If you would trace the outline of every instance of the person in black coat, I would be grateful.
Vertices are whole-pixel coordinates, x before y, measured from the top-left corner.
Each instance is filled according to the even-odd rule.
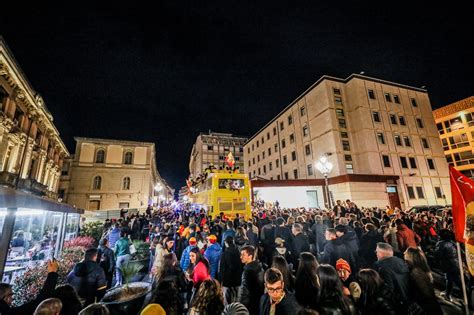
[[[316,215],[315,218],[315,222],[311,228],[311,230],[314,236],[315,244],[315,250],[317,255],[318,255],[323,251],[325,243],[326,243],[325,232],[328,227],[327,225],[323,223],[323,220],[321,215]]]
[[[292,233],[294,237],[293,242],[293,248],[292,253],[294,265],[294,269],[297,270],[298,260],[299,257],[302,252],[308,252],[310,251],[310,247],[309,243],[308,238],[304,233],[303,235],[303,228],[300,223],[295,223],[292,227]]]
[[[247,224],[247,228],[246,235],[248,239],[250,245],[254,246],[256,248],[258,247],[259,243],[257,234],[253,232],[253,224],[249,222]]]
[[[285,225],[285,220],[281,217],[280,216],[277,220],[277,225],[275,228],[274,236],[275,238],[279,237],[283,239],[285,242],[285,246],[290,253],[293,249],[293,237],[291,232],[289,228]]]
[[[224,302],[226,305],[236,301],[239,286],[241,285],[242,269],[239,250],[236,247],[234,243],[234,238],[231,236],[227,236],[224,243],[225,249],[222,254],[219,263],[219,279],[222,284],[223,288]]]
[[[296,314],[300,308],[293,295],[285,290],[285,284],[282,273],[277,268],[270,268],[265,272],[264,279],[267,292],[260,299],[259,315],[279,315]]]
[[[105,238],[100,240],[99,244],[97,260],[99,264],[103,269],[106,276],[107,282],[107,289],[111,287],[115,265],[116,265],[114,252],[108,246],[108,239]]]
[[[336,237],[336,230],[332,228],[328,228],[325,234],[327,242],[324,248],[323,254],[321,255],[320,262],[329,264],[334,267],[336,266],[336,261],[341,258],[348,262],[352,268],[353,262],[351,252],[347,246],[342,239]]]
[[[306,308],[310,308],[316,310],[317,306],[317,302],[316,297],[318,293],[318,281],[316,271],[319,265],[315,256],[307,252],[303,252],[300,256],[300,261],[296,276],[295,283],[295,296],[297,300],[300,305]]]
[[[357,304],[359,311],[361,315],[381,314],[388,315],[396,315],[395,305],[393,303],[390,290],[376,271],[372,269],[361,269],[358,274],[359,284],[361,288],[361,295]]]
[[[375,253],[376,248],[378,242],[384,242],[384,238],[378,231],[374,225],[368,222],[365,226],[366,233],[362,235],[360,242],[359,254],[360,262],[361,267],[368,268],[372,268],[373,264],[377,261],[377,257]]]
[[[359,252],[359,241],[356,234],[354,230],[346,225],[340,224],[335,227],[336,233],[337,238],[341,240],[344,244],[347,250],[350,252],[351,260],[348,260],[354,273],[358,271],[359,267],[358,250]]]
[[[84,307],[95,302],[95,299],[99,300],[104,296],[107,285],[107,282],[104,271],[97,262],[98,249],[94,248],[86,250],[83,261],[75,265],[73,269],[69,274],[66,281],[76,290],[78,294],[84,301]]]
[[[82,309],[82,304],[78,295],[74,288],[71,285],[67,284],[65,285],[61,285],[56,288],[54,296],[61,300],[62,304],[61,315],[77,315]]]
[[[453,238],[453,233],[446,229],[442,229],[439,233],[441,240],[436,244],[435,251],[435,257],[439,262],[441,271],[445,273],[446,285],[446,290],[441,294],[448,300],[452,300],[451,296],[455,282],[461,288],[461,283],[459,269],[456,246],[452,240]]]
[[[258,314],[260,298],[264,291],[264,272],[261,263],[253,257],[256,255],[254,246],[244,246],[241,250],[241,260],[245,265],[243,269],[241,284],[238,293],[238,302],[239,302],[246,306],[250,314]]]
[[[58,280],[58,263],[55,261],[48,261],[48,274],[44,284],[38,295],[34,300],[17,307],[12,307],[13,297],[13,293],[10,284],[4,283],[0,283],[0,315],[14,315],[33,314],[37,306],[44,300],[51,297]]]

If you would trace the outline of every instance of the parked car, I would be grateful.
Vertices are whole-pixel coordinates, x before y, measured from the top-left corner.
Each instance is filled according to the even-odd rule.
[[[435,211],[436,214],[439,209],[442,209],[447,207],[443,205],[429,205],[431,206],[426,205],[424,206],[414,206],[410,208],[407,212],[408,213],[420,213],[424,211]]]

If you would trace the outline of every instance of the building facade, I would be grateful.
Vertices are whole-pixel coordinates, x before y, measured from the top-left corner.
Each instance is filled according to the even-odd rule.
[[[474,137],[474,96],[467,98],[433,111],[433,115],[436,123],[437,128],[448,164],[453,166],[462,173],[470,178],[474,178],[474,155],[473,151]]]
[[[141,209],[153,204],[172,198],[172,192],[168,186],[160,177],[156,166],[155,145],[151,143],[128,141],[85,138],[76,137],[76,150],[74,156],[66,161],[62,169],[62,173],[59,192],[66,203],[88,210],[115,210],[123,208],[134,208]]]
[[[240,168],[242,172],[244,171],[243,156],[243,147],[248,138],[236,136],[231,134],[223,133],[210,132],[208,133],[202,133],[198,136],[194,145],[193,146],[190,158],[189,166],[190,174],[194,177],[196,177],[202,173],[204,169],[208,167],[211,163],[216,167],[220,167],[224,164],[226,156],[231,152],[235,160],[235,166]]]
[[[345,79],[323,76],[253,136],[249,139],[244,148],[244,163],[249,176],[254,179],[252,187],[295,186],[305,187],[306,191],[300,192],[301,205],[323,206],[328,203],[327,194],[323,192],[324,178],[314,165],[324,155],[334,167],[329,174],[330,199],[350,199],[362,206],[397,206],[405,209],[417,205],[450,203],[448,168],[435,124],[427,91],[422,89],[360,75],[354,74]],[[293,191],[292,196],[298,195]]]
[[[53,123],[53,116],[48,110],[41,96],[33,89],[8,48],[4,40],[0,36],[0,184],[24,190],[34,194],[52,199],[56,199],[63,159],[70,155]]]

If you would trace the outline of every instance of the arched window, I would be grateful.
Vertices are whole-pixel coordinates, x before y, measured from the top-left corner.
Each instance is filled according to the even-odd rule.
[[[126,152],[124,155],[124,164],[132,164],[133,155],[132,152]]]
[[[96,190],[100,190],[101,188],[101,184],[102,180],[101,176],[96,176],[95,178],[94,176],[93,185],[93,189]]]
[[[123,190],[130,190],[130,177],[125,177],[123,180],[122,186]]]
[[[101,149],[97,151],[96,156],[95,162],[98,163],[104,163],[105,159],[105,151],[102,149]]]

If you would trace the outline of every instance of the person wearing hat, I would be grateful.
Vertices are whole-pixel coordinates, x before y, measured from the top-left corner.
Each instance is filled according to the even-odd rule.
[[[211,277],[215,279],[217,275],[219,264],[220,259],[222,254],[222,249],[221,245],[217,242],[217,237],[212,234],[207,237],[210,245],[207,248],[204,253],[204,256],[208,261],[210,265],[210,273]]]
[[[350,266],[348,262],[341,258],[336,261],[336,270],[341,281],[343,285],[343,291],[344,295],[348,296],[352,296],[355,301],[360,297],[360,286],[355,281],[352,276],[352,271]]]
[[[280,237],[276,237],[275,240],[275,249],[272,257],[280,255],[281,256],[283,256],[291,267],[291,269],[293,265],[293,261],[291,253],[289,252],[285,246],[285,241],[284,239]]]
[[[191,250],[197,246],[197,241],[195,237],[191,237],[190,239],[189,237],[188,244],[189,244],[184,250],[181,257],[180,264],[181,269],[185,271],[188,269],[190,262],[189,254]]]

